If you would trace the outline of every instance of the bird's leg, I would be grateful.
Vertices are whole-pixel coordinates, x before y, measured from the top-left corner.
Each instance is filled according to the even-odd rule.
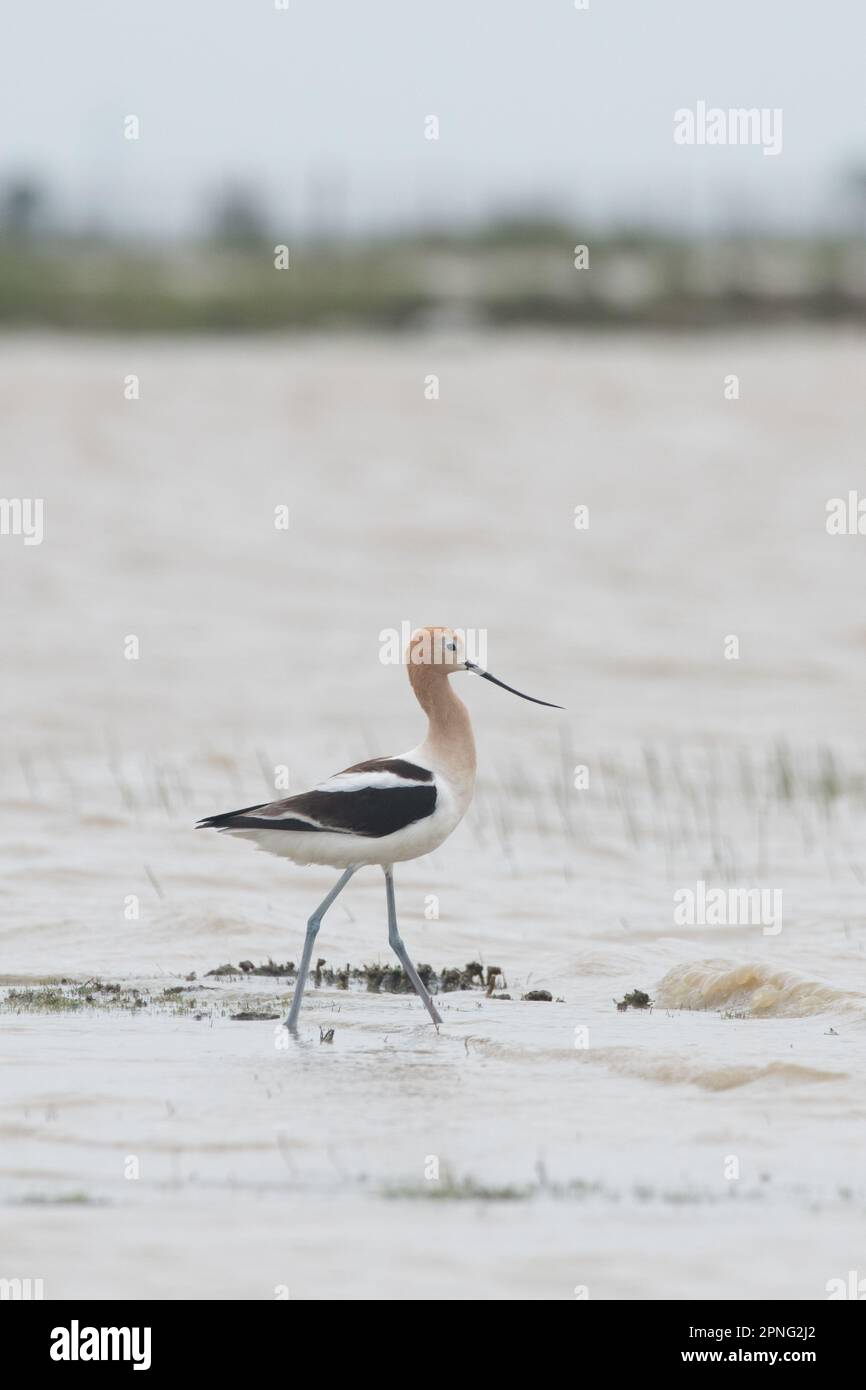
[[[393,877],[393,871],[391,867],[384,868],[386,883],[386,892],[389,928],[389,943],[396,954],[413,986],[429,1013],[434,1024],[440,1024],[442,1021],[429,993],[420,978],[409,956],[399,933],[397,924]]]
[[[350,866],[344,872],[334,887],[319,905],[308,921],[304,946],[291,1005],[285,1026],[292,1031],[296,1030],[298,1016],[310,965],[314,943],[323,917],[330,906],[348,882],[356,870],[357,866]]]

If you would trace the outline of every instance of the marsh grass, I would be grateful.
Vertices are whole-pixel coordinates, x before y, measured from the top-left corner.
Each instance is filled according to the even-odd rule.
[[[389,1199],[402,1199],[440,1201],[503,1202],[524,1201],[535,1195],[532,1185],[522,1186],[511,1185],[495,1186],[480,1183],[470,1177],[458,1179],[449,1176],[445,1178],[420,1185],[393,1186],[384,1189],[382,1195]]]
[[[789,844],[792,831],[807,854],[825,841],[829,826],[837,833],[845,814],[861,815],[866,808],[866,780],[862,758],[848,756],[824,743],[796,749],[784,740],[723,750],[711,744],[637,746],[631,753],[578,747],[567,730],[560,731],[560,764],[543,777],[519,763],[482,774],[466,826],[481,849],[497,849],[510,872],[518,873],[518,859],[532,839],[548,845],[551,833],[565,833],[566,842],[583,847],[600,839],[620,845],[623,853],[660,855],[671,878],[703,859],[706,875],[725,883],[768,872],[771,847],[781,833]],[[251,796],[273,760],[268,749],[256,748],[242,755],[204,750],[194,766],[166,758],[124,759],[114,750],[108,751],[107,770],[117,801],[105,811],[135,821],[151,813],[184,823],[226,798]],[[83,808],[90,791],[55,759],[34,755],[20,761],[21,783],[36,800],[61,784],[66,797]],[[170,903],[169,874],[150,862],[141,865],[142,888],[156,904]],[[573,785],[573,769],[580,763],[591,768],[590,786],[578,792]],[[849,871],[866,882],[866,870],[853,860],[832,865],[833,876]],[[254,966],[255,973],[294,974],[293,962]],[[202,764],[214,774],[206,795],[191,790],[202,785]],[[561,872],[568,878],[575,872],[565,858]],[[378,746],[380,740],[368,730],[367,742]]]
[[[763,1199],[766,1194],[759,1186],[739,1192],[734,1184],[721,1189],[687,1187],[679,1188],[658,1188],[647,1185],[637,1185],[630,1189],[611,1188],[601,1182],[581,1179],[553,1182],[542,1172],[534,1181],[523,1184],[493,1185],[479,1182],[470,1175],[458,1177],[447,1171],[438,1179],[415,1184],[392,1185],[382,1189],[380,1195],[389,1200],[445,1201],[486,1203],[525,1202],[546,1198],[562,1201],[578,1202],[596,1199],[608,1203],[633,1202],[639,1205],[656,1204],[677,1207],[701,1205],[715,1206],[732,1200],[753,1201]]]
[[[614,1000],[618,1012],[624,1012],[631,1008],[637,1010],[653,1010],[653,1001],[647,992],[636,988],[625,994],[622,1000]]]
[[[190,1017],[195,1019],[227,1017],[234,1021],[269,1022],[282,1017],[273,1010],[283,1004],[282,994],[254,994],[243,988],[236,990],[230,987],[260,977],[290,985],[297,971],[294,962],[279,964],[270,959],[258,967],[247,959],[236,965],[228,962],[205,973],[205,979],[214,978],[221,983],[208,986],[191,974],[181,983],[157,987],[141,988],[92,978],[82,982],[65,979],[23,987],[17,986],[0,993],[0,1010],[9,1013],[65,1014],[93,1010],[133,1013],[144,1012]],[[412,984],[400,965],[368,964],[361,966],[330,967],[324,958],[319,958],[309,980],[313,987],[361,990],[372,993],[415,994]],[[430,964],[419,963],[418,973],[432,994],[462,991],[491,994],[493,985],[503,977],[499,967],[485,969],[477,960],[460,967],[444,967],[437,973]]]
[[[26,1194],[19,1199],[16,1204],[26,1206],[102,1206],[107,1204],[104,1200],[95,1198],[83,1191],[76,1190],[63,1193],[38,1193]]]
[[[334,988],[347,990],[354,986],[372,993],[413,994],[414,986],[399,964],[368,963],[361,966],[331,966],[325,958],[319,958],[310,974],[310,983],[316,988]],[[500,967],[484,967],[479,961],[471,961],[461,967],[443,967],[438,972],[428,963],[419,963],[416,970],[429,993],[445,993],[457,991],[486,991],[490,993],[502,974]],[[256,966],[247,960],[235,964],[225,963],[206,972],[205,978],[217,977],[238,979],[242,977],[261,976],[284,979],[288,982],[296,977],[296,964],[291,961],[279,966],[270,959],[264,965]]]
[[[66,991],[58,987],[45,986],[36,988],[10,989],[0,1001],[0,1007],[11,1012],[30,1012],[59,1013],[79,1010],[84,1007],[84,1002],[78,995]]]
[[[564,728],[560,733],[560,765],[542,778],[520,763],[482,773],[466,825],[480,848],[497,850],[510,872],[518,873],[518,859],[532,839],[548,844],[552,833],[564,833],[566,841],[582,848],[603,839],[621,845],[623,853],[660,855],[670,879],[690,870],[696,860],[703,861],[706,876],[728,884],[771,871],[771,849],[780,835],[788,846],[794,837],[807,854],[825,841],[829,826],[837,833],[845,815],[860,816],[866,808],[866,776],[862,757],[850,757],[824,743],[794,748],[785,740],[723,749],[709,743],[640,745],[630,752],[580,748]],[[233,794],[246,795],[270,762],[268,753],[258,750],[245,757],[218,759]],[[159,795],[152,784],[145,801],[157,809],[167,801],[177,810],[191,779],[180,768],[160,767]],[[589,787],[578,791],[573,785],[573,770],[580,764],[591,770]],[[152,776],[123,774],[139,799]],[[849,872],[866,882],[866,872],[857,862],[840,863],[831,872]],[[31,782],[39,773],[31,764],[26,771]],[[567,879],[575,871],[564,861],[562,871]]]
[[[32,1013],[57,1014],[87,1010],[116,1011],[134,1013],[141,1010],[155,1010],[163,1013],[190,1014],[199,1006],[193,990],[188,992],[184,986],[176,986],[153,992],[93,979],[80,983],[63,980],[58,984],[44,984],[31,987],[11,988],[0,996],[0,1010],[12,1013]]]

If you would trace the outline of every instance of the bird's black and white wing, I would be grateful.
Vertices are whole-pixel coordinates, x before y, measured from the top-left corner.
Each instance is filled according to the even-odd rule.
[[[394,834],[433,815],[436,809],[437,791],[432,770],[399,756],[375,758],[355,765],[333,776],[309,791],[278,801],[256,805],[203,819],[197,828],[207,827],[227,831],[271,831],[308,835],[332,834],[377,839]]]

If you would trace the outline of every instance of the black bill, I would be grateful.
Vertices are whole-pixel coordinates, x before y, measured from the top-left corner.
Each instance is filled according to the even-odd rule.
[[[480,676],[484,679],[516,695],[525,700],[548,707],[560,709],[564,707],[529,696],[504,683],[491,674],[473,663],[466,661],[466,669]]]

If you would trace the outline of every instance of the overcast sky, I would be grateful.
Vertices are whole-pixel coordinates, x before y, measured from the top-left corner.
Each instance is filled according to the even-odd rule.
[[[327,197],[335,218],[349,230],[384,225],[471,219],[502,208],[560,208],[573,217],[649,216],[693,229],[735,216],[808,227],[841,214],[845,168],[866,163],[866,104],[863,99],[864,7],[855,0],[590,0],[587,12],[564,0],[293,0],[282,11],[270,0],[88,0],[82,7],[57,0],[20,2],[7,10],[0,68],[1,174],[36,173],[56,192],[58,209],[78,220],[97,212],[112,225],[171,232],[189,225],[207,192],[227,181],[261,186],[289,231],[309,224],[312,204]],[[673,112],[702,100],[713,106],[782,108],[783,153],[767,158],[759,147],[680,147],[673,142]],[[123,119],[130,113],[141,118],[140,140],[123,139]],[[434,113],[441,123],[438,142],[424,139],[424,118]]]

